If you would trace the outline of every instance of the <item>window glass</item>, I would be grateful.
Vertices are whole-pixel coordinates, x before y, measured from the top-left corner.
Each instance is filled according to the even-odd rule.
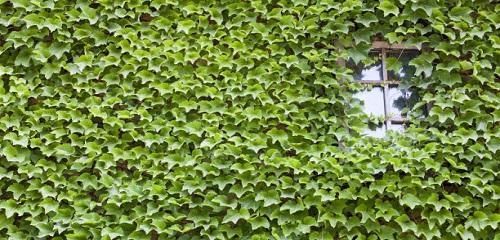
[[[400,123],[391,123],[391,124],[387,126],[387,129],[391,131],[403,132],[405,128],[405,125]]]
[[[398,71],[389,70],[387,74],[388,74],[388,79],[391,80],[407,80],[411,78],[411,77],[415,75],[415,67],[409,65],[409,62],[414,58],[418,56],[418,51],[405,49],[407,50],[396,50],[390,51],[387,53],[387,57],[390,58],[394,58],[398,60],[398,67],[396,67],[400,70]]]
[[[374,52],[369,53],[370,59],[368,60],[369,64],[365,64],[361,63],[356,64],[351,60],[347,62],[347,67],[354,71],[353,76],[354,80],[359,80],[364,81],[368,80],[375,81],[383,81],[382,70],[382,62],[380,58],[380,52]]]
[[[382,124],[382,123],[377,126],[372,126],[367,129],[363,132],[364,135],[374,137],[380,138],[385,136],[385,124]]]
[[[382,87],[376,86],[378,87],[372,87],[371,89],[367,89],[356,93],[354,97],[362,101],[363,103],[363,108],[364,112],[370,115],[370,114],[376,116],[381,116],[385,115],[384,106],[384,96],[383,94],[384,92]]]
[[[384,137],[387,131],[392,131],[401,132],[405,129],[408,122],[407,114],[415,105],[418,101],[419,97],[415,91],[409,88],[409,81],[415,74],[415,68],[408,63],[413,59],[418,56],[419,51],[412,49],[402,49],[389,47],[385,48],[378,48],[374,51],[370,52],[369,57],[358,64],[354,64],[353,59],[349,60],[345,66],[352,70],[353,78],[356,81],[360,81],[367,87],[365,90],[355,93],[354,97],[362,101],[363,111],[368,115],[384,119],[380,125],[376,125],[373,118],[367,119],[368,127],[364,134],[368,136],[379,137]],[[414,111],[413,117],[421,112],[425,115],[425,111]]]
[[[403,113],[403,108],[411,109],[418,100],[417,94],[413,91],[406,89],[402,88],[397,85],[390,85],[388,95],[388,99],[389,103],[388,110],[389,116],[403,116],[407,115]]]

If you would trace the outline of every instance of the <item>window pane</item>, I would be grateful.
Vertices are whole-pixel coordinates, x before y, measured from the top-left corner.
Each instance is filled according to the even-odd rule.
[[[380,81],[383,79],[382,74],[382,62],[380,58],[380,52],[371,52],[369,55],[370,59],[368,60],[369,64],[365,64],[361,63],[355,64],[352,60],[348,61],[347,66],[349,68],[353,71],[354,80],[367,80]]]
[[[375,116],[383,116],[385,115],[384,108],[384,103],[383,88],[378,86],[376,87],[372,87],[374,88],[364,90],[355,94],[354,93],[354,97],[362,101],[363,103],[363,108],[364,112],[370,115],[371,114]]]
[[[402,113],[404,108],[411,109],[415,105],[418,100],[418,95],[413,91],[399,87],[396,85],[390,85],[389,90],[388,96],[389,102],[388,110],[389,112],[389,116],[405,116],[407,115]]]
[[[387,129],[390,131],[403,132],[405,128],[405,125],[404,124],[396,123],[390,123],[392,124],[388,125]]]
[[[399,70],[393,71],[395,70],[388,70],[388,80],[407,80],[415,75],[415,68],[408,63],[414,58],[418,56],[418,51],[405,49],[403,50],[391,51],[387,53],[387,58],[393,58],[397,59],[400,64],[394,65]],[[392,69],[389,65],[387,69]],[[392,61],[387,61],[390,62]]]
[[[379,137],[377,138],[384,137],[385,135],[385,124],[381,124],[377,126],[369,126],[369,128],[363,132],[364,135],[374,137]]]

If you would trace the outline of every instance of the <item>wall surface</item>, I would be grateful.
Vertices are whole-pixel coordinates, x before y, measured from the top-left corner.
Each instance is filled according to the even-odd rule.
[[[0,239],[498,239],[500,185],[499,174],[500,69],[499,4],[485,0],[381,0],[205,1],[111,1],[0,0],[0,201]],[[422,52],[412,62],[417,74],[408,83],[422,96],[416,108],[428,103],[433,105],[427,118],[411,117],[411,125],[403,134],[393,133],[380,139],[361,136],[368,122],[378,121],[367,116],[352,95],[363,88],[342,63],[348,60],[364,62],[375,40],[418,47]]]

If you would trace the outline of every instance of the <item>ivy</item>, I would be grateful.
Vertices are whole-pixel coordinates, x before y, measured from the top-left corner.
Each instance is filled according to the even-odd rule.
[[[498,239],[500,123],[499,72],[498,65],[500,48],[498,6],[488,1],[389,0],[199,1],[108,1],[56,1],[0,0],[0,239]],[[404,83],[421,96],[414,108],[431,107],[425,117],[410,114],[410,125],[403,134],[394,132],[383,138],[365,137],[362,132],[369,125],[376,125],[378,119],[366,117],[353,95],[361,89],[347,64],[373,64],[369,54],[375,40],[418,47],[419,55],[408,63],[416,73]],[[405,65],[392,54],[386,61],[388,70],[397,72]]]

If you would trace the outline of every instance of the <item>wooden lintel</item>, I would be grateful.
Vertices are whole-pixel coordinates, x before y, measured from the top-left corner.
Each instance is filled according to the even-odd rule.
[[[418,50],[418,48],[414,46],[407,45],[401,44],[389,44],[388,42],[382,41],[374,41],[372,44],[372,48],[375,49],[413,49]]]

